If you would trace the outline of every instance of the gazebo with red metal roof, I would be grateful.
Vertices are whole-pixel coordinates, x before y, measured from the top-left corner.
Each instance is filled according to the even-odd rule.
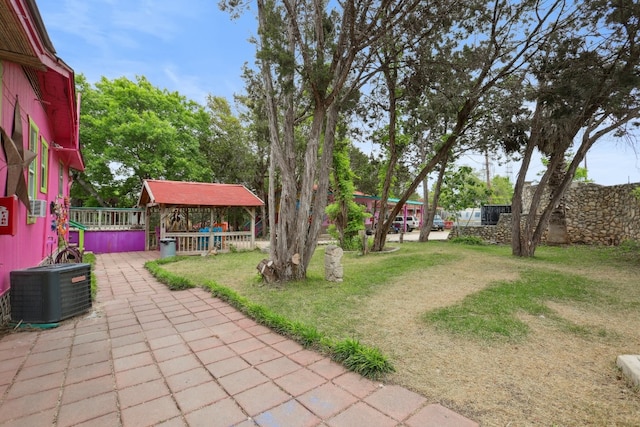
[[[216,249],[255,249],[255,230],[256,208],[264,205],[264,202],[244,186],[239,184],[202,183],[161,180],[145,180],[137,205],[146,209],[146,218],[151,218],[155,210],[159,213],[157,232],[152,234],[150,228],[152,221],[146,221],[146,250],[151,249],[151,243],[160,239],[175,238],[177,242],[177,254],[201,254]],[[249,230],[228,231],[228,223],[220,218],[231,208],[242,208],[250,215]]]

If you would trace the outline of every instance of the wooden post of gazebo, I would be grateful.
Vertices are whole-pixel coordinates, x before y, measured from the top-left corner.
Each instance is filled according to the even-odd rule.
[[[150,207],[146,205],[145,206],[145,227],[144,225],[145,233],[145,251],[149,251],[150,249],[149,234],[150,236]]]
[[[249,212],[250,212],[251,218],[250,229],[251,235],[250,239],[252,248],[255,248],[255,208],[251,208]]]

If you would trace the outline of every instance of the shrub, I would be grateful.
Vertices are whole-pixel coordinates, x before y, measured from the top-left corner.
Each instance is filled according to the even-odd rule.
[[[95,273],[95,267],[96,257],[94,253],[88,252],[83,253],[83,258],[82,262],[91,264],[90,284],[91,292],[91,297],[94,301],[97,293],[97,279]]]
[[[450,240],[451,243],[459,244],[474,245],[486,245],[485,241],[479,237],[475,236],[457,236],[459,237],[455,237]]]
[[[335,361],[339,362],[352,371],[369,378],[376,378],[385,373],[394,372],[395,370],[391,364],[382,354],[377,348],[364,347],[358,340],[348,339],[335,344],[333,348],[332,357]]]

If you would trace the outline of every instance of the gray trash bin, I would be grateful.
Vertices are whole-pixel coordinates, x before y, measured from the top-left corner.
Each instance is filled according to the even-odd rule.
[[[160,240],[160,258],[165,258],[177,255],[176,254],[176,238],[164,238]]]

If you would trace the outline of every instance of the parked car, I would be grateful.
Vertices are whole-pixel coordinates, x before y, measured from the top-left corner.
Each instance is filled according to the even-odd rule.
[[[441,216],[436,214],[434,217],[432,224],[431,230],[438,231],[442,231],[445,229],[445,225],[444,220],[440,217]]]
[[[400,226],[399,226],[394,223],[392,223],[388,231],[388,233],[399,233],[400,229]],[[371,235],[375,234],[376,229],[376,225],[375,223],[372,227],[368,228],[366,228],[365,232],[367,235]]]
[[[410,232],[419,227],[419,222],[416,217],[412,216],[407,216],[406,219],[402,216],[396,216],[394,222],[393,220],[392,226],[395,230],[395,232],[398,232],[406,226],[405,232]]]

